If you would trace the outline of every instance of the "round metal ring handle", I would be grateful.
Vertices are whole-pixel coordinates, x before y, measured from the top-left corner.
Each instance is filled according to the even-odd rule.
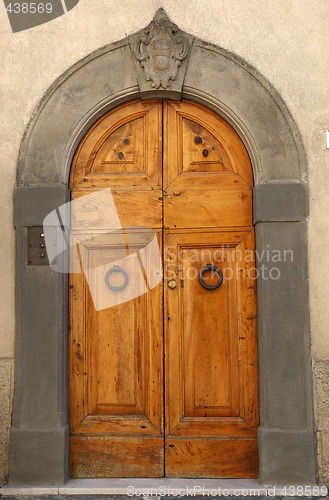
[[[200,270],[199,277],[199,281],[202,286],[206,289],[208,290],[212,290],[216,289],[221,285],[223,280],[223,276],[221,270],[217,267],[211,264],[207,264],[205,267]],[[214,285],[208,285],[204,282],[203,277],[204,273],[211,271],[209,272],[214,272],[217,274],[218,278],[218,282]]]
[[[127,284],[128,284],[129,278],[127,272],[122,268],[118,265],[114,265],[111,269],[108,270],[105,276],[105,283],[108,288],[113,291],[120,291],[126,288]],[[115,286],[111,285],[109,280],[112,273],[118,273],[118,272],[122,273],[124,277],[124,282],[123,284],[119,286]]]

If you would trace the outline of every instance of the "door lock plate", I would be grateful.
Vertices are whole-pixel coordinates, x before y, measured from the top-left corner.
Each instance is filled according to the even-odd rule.
[[[40,266],[49,265],[49,262],[46,250],[45,244],[45,240],[42,226],[38,226],[34,227],[27,227],[27,266]]]

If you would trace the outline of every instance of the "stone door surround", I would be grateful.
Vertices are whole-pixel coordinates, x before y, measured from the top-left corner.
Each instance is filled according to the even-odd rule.
[[[27,227],[40,227],[46,215],[69,200],[68,179],[72,157],[79,141],[91,125],[102,114],[121,103],[136,98],[187,99],[200,103],[218,113],[238,132],[250,155],[254,174],[254,217],[257,255],[262,256],[267,249],[293,250],[293,262],[277,262],[274,266],[280,269],[280,279],[259,279],[257,285],[260,388],[260,426],[259,430],[260,482],[264,484],[313,484],[316,479],[315,441],[313,423],[307,264],[307,235],[308,195],[305,157],[301,138],[291,115],[277,92],[259,73],[235,55],[180,31],[160,9],[148,27],[138,33],[98,50],[73,66],[54,83],[43,98],[25,133],[19,154],[15,195],[15,225],[17,233],[16,352],[15,385],[10,443],[9,484],[42,485],[60,485],[66,482],[68,475],[67,374],[67,275],[55,273],[49,266],[27,266]],[[261,273],[261,258],[257,264]]]

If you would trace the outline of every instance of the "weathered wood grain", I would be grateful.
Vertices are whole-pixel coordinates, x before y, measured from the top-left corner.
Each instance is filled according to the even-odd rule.
[[[136,100],[120,106],[101,117],[91,128],[82,140],[73,159],[70,183],[73,201],[89,195],[84,202],[73,205],[71,216],[71,257],[70,296],[69,361],[70,469],[71,477],[258,477],[257,429],[259,420],[256,292],[254,266],[254,233],[252,225],[252,170],[248,154],[241,140],[231,126],[214,113],[190,101],[170,102]],[[150,272],[157,260],[150,258],[138,272],[127,256],[143,251],[148,231],[137,227],[153,228],[161,248],[164,238],[163,259],[164,281],[151,290],[144,282],[145,271]],[[134,297],[123,291],[120,299],[107,288],[103,276],[113,261],[124,268],[136,292]],[[207,290],[199,283],[199,273],[208,263],[217,266],[223,273],[223,284],[215,290]],[[205,272],[204,282],[213,285],[219,277]],[[121,285],[122,275],[111,276],[112,284]],[[110,194],[99,201],[99,190],[110,189]],[[168,288],[169,280],[175,280],[177,287]]]

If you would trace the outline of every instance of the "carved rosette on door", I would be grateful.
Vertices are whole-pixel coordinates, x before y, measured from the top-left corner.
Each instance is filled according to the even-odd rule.
[[[249,158],[243,143],[230,125],[210,110],[189,101],[176,102],[152,100],[138,100],[122,105],[101,117],[90,129],[80,143],[72,163],[70,184],[72,201],[107,188],[111,191],[121,229],[110,234],[102,210],[74,209],[71,214],[71,246],[80,248],[72,256],[94,269],[104,266],[104,277],[96,282],[100,298],[117,297],[115,305],[96,310],[87,279],[83,272],[70,275],[69,391],[70,395],[70,477],[258,477],[257,433],[258,421],[258,372],[256,316],[256,284],[254,278],[254,235],[252,223],[252,171]],[[149,278],[160,260],[151,256],[138,260],[146,285],[130,300],[120,300],[120,294],[127,294],[137,282],[136,273],[130,266],[131,255],[140,255],[145,245],[145,233],[151,229],[162,252],[163,281],[149,287]]]

